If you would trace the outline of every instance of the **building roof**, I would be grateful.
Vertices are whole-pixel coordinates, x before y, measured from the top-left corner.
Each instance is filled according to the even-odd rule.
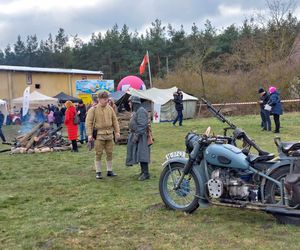
[[[53,68],[48,68],[32,67],[18,66],[0,65],[0,71],[16,71],[35,72],[39,72],[56,73],[75,74],[84,74],[103,75],[103,72],[101,71],[94,71],[75,69],[71,69]]]

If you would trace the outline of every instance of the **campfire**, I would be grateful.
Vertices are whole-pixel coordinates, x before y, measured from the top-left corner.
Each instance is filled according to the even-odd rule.
[[[41,153],[45,152],[64,151],[72,149],[69,142],[64,139],[60,131],[62,127],[57,128],[53,128],[47,123],[42,122],[38,124],[30,131],[20,136],[16,137],[15,141],[11,149],[11,154],[26,153]]]

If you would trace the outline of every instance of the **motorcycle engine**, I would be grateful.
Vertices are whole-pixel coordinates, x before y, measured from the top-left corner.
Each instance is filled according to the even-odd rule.
[[[231,170],[223,169],[218,169],[213,171],[211,175],[212,179],[209,180],[207,184],[208,190],[210,197],[215,198],[228,198],[238,200],[245,200],[258,201],[258,190],[256,186],[248,183],[243,180],[238,174],[238,173]]]

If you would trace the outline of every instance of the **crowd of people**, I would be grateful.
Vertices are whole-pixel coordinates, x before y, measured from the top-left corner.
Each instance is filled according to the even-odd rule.
[[[96,179],[103,179],[102,168],[102,164],[103,152],[106,156],[106,177],[113,177],[118,176],[113,170],[113,158],[114,140],[120,139],[120,129],[117,117],[117,108],[113,101],[109,96],[107,92],[100,92],[96,98],[93,98],[92,102],[88,107],[81,101],[76,105],[70,101],[61,106],[50,105],[33,110],[34,114],[27,117],[28,121],[39,122],[47,122],[52,126],[61,127],[63,123],[67,129],[67,134],[72,146],[72,152],[78,152],[77,140],[79,130],[79,142],[82,144],[86,143],[90,146],[95,148],[95,159],[94,163],[96,172]],[[131,166],[139,163],[141,171],[138,180],[143,181],[149,179],[150,147],[152,143],[151,135],[151,123],[149,119],[148,111],[142,106],[141,99],[135,96],[131,96],[128,103],[132,113],[129,125],[129,133],[127,145],[127,153],[125,163],[126,166]],[[260,96],[260,106],[261,124],[262,130],[271,131],[271,121],[270,116],[272,115],[274,119],[275,127],[274,133],[280,133],[280,116],[283,112],[279,93],[275,87],[271,86],[267,92],[264,88],[259,88],[258,92]],[[181,127],[183,120],[183,93],[179,88],[173,95],[173,99],[177,113],[172,125],[176,126],[177,121]],[[4,143],[6,140],[2,131],[2,127],[4,120],[4,115],[0,112],[0,137]],[[75,122],[75,118],[78,118],[78,122]]]
[[[65,103],[66,109],[64,123],[66,125],[68,137],[72,144],[72,152],[78,152],[77,141],[79,126],[80,142],[82,143],[86,142],[94,147],[95,151],[95,159],[94,163],[96,174],[96,179],[100,180],[103,178],[102,167],[102,161],[103,155],[105,152],[106,160],[106,177],[114,177],[118,175],[113,170],[113,158],[114,140],[118,140],[120,137],[120,129],[116,113],[117,111],[117,107],[109,96],[107,92],[99,92],[97,100],[93,98],[93,103],[89,109],[86,109],[85,105],[80,101],[76,109],[75,106],[70,100]],[[149,170],[150,154],[150,144],[148,143],[149,129],[149,123],[148,112],[142,107],[140,98],[136,97],[129,98],[129,104],[132,111],[132,115],[129,124],[129,128],[130,132],[128,137],[127,150],[126,165],[131,166],[139,163],[141,168],[141,173],[138,179],[142,181],[146,180],[150,178]],[[79,117],[79,123],[73,123],[76,115]]]
[[[92,103],[87,107],[82,100],[76,105],[70,101],[65,102],[64,105],[57,106],[53,105],[49,105],[46,107],[39,107],[31,111],[22,122],[47,122],[52,126],[61,127],[63,123],[66,126],[68,139],[71,141],[72,152],[77,153],[78,149],[77,141],[78,137],[78,129],[79,131],[79,141],[81,144],[88,143],[89,145],[93,144],[95,149],[95,161],[96,179],[102,179],[102,158],[104,151],[106,155],[106,177],[114,177],[118,175],[113,171],[113,152],[115,141],[120,138],[120,129],[117,117],[117,107],[109,96],[107,92],[100,92],[97,97],[92,99]],[[150,154],[150,147],[153,141],[151,137],[149,142],[149,133],[152,137],[150,126],[148,112],[141,104],[141,99],[137,97],[133,97],[129,99],[129,105],[132,111],[132,115],[129,124],[129,128],[130,132],[128,137],[127,150],[126,165],[131,166],[139,163],[141,168],[141,173],[138,179],[142,181],[146,180],[150,178],[149,170]],[[6,140],[1,129],[4,121],[4,115],[0,112],[0,137],[4,143]],[[18,111],[15,107],[14,112],[22,114],[22,110]],[[75,122],[76,115],[78,118],[78,122]]]

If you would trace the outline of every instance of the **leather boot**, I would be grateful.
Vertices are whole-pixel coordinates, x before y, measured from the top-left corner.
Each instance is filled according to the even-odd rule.
[[[141,172],[143,173],[139,176],[138,180],[140,181],[143,181],[149,179],[150,177],[148,163],[143,163],[145,162],[141,163],[140,162],[141,168]]]
[[[101,170],[101,161],[95,161],[96,175],[96,179],[102,179]]]
[[[102,179],[102,177],[101,172],[96,172],[96,179]]]
[[[110,177],[114,177],[118,175],[112,171],[112,161],[108,161],[106,162],[107,170],[107,176]]]
[[[107,171],[107,177],[114,177],[118,175],[112,171]]]

